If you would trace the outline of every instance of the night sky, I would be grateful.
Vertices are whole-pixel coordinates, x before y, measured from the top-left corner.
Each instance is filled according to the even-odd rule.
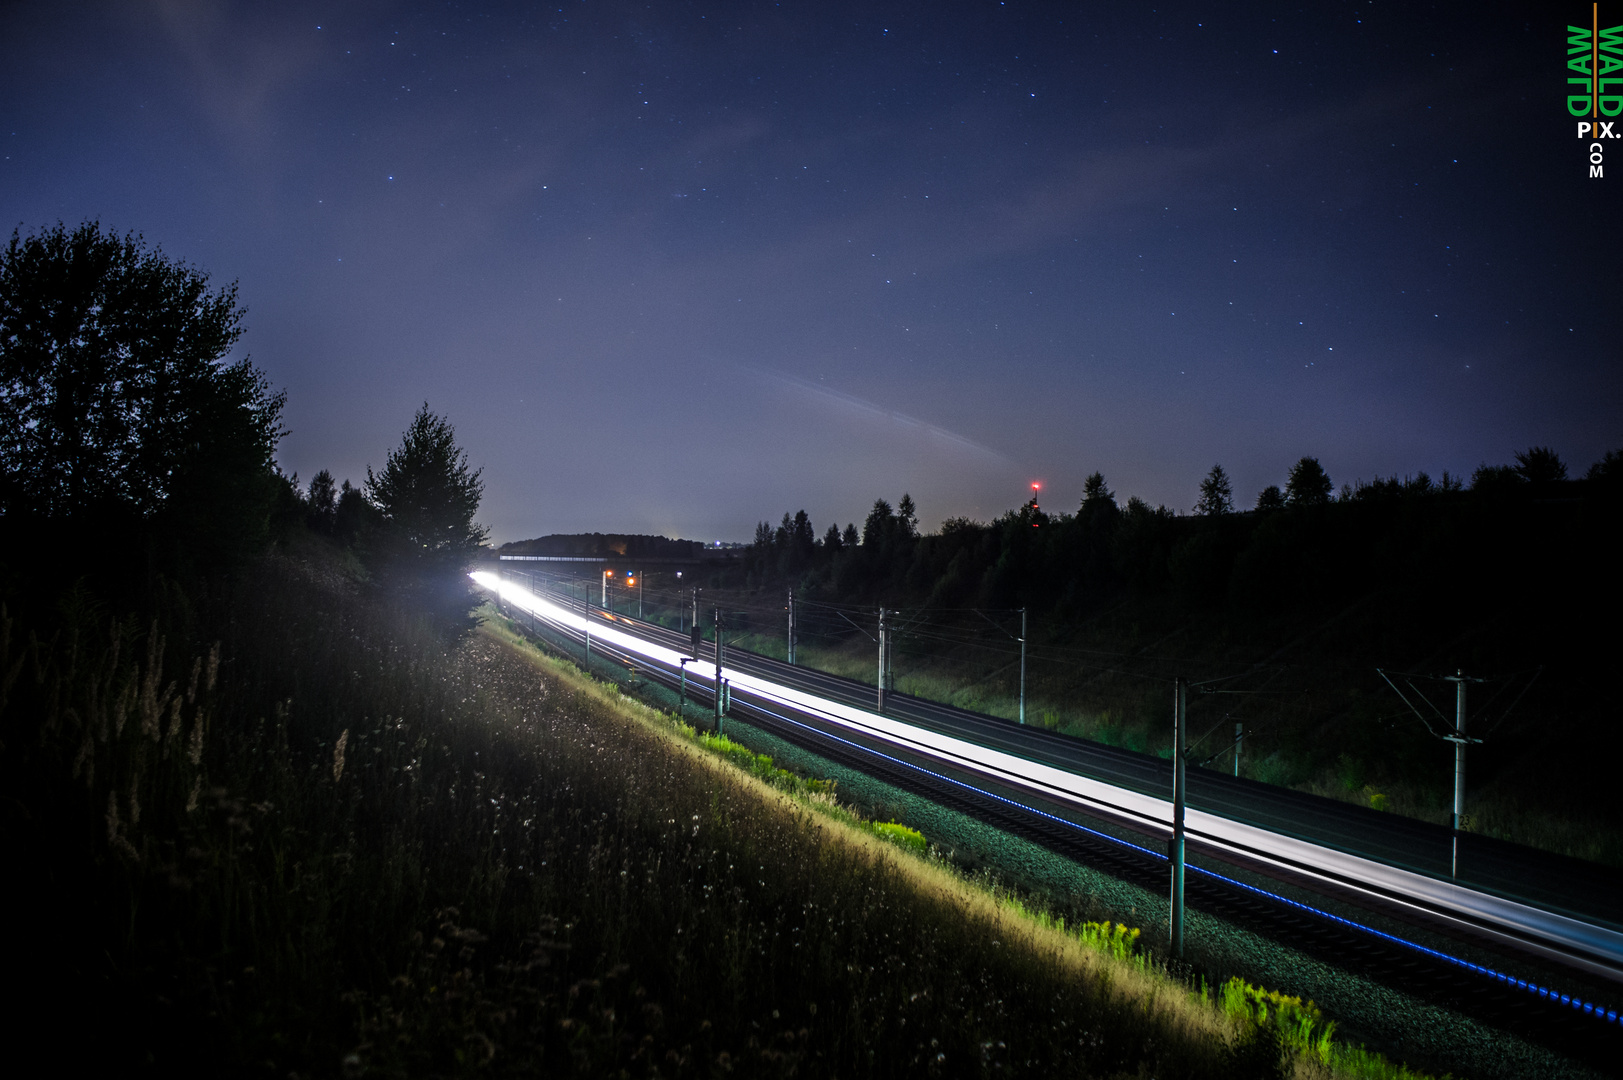
[[[7,4],[0,7],[0,226],[29,230],[96,218],[240,288],[248,328],[240,346],[288,394],[283,469],[364,480],[424,401],[450,419],[487,485],[481,516],[497,541],[593,529],[747,541],[757,521],[805,507],[819,532],[910,491],[928,528],[949,516],[996,517],[1043,480],[1045,510],[1075,510],[1085,475],[1100,469],[1116,493],[1188,511],[1205,470],[1222,462],[1244,506],[1302,455],[1317,455],[1335,482],[1505,462],[1530,445],[1552,445],[1577,473],[1623,440],[1619,251],[1623,140],[1607,145],[1604,179],[1588,178],[1587,150],[1566,110],[1565,24],[1590,22],[1589,4],[1144,5],[976,3],[570,3],[551,4]],[[1601,4],[1602,26],[1623,22],[1623,4]]]

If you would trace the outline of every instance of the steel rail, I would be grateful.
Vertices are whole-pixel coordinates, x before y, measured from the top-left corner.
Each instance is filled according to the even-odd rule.
[[[1592,972],[1623,982],[1623,932],[1217,815],[1191,808],[1187,820],[1188,833],[1205,847],[1349,891],[1408,906],[1426,914],[1489,930]],[[911,755],[918,755],[1092,813],[1127,821],[1156,833],[1170,833],[1171,800],[1099,781],[1038,761],[873,712],[728,665],[721,672],[736,694],[793,710]],[[594,638],[630,654],[674,668],[683,652],[632,632],[632,620],[611,613],[587,623],[587,616],[487,572],[475,572],[474,581],[525,612],[581,634],[589,624]],[[700,669],[688,672],[689,685],[708,690],[715,676]]]

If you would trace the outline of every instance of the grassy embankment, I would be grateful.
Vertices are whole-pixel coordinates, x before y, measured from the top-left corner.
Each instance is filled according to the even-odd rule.
[[[175,606],[171,634],[110,618],[79,597],[27,627],[6,621],[0,639],[7,848],[28,890],[18,913],[31,938],[15,971],[36,993],[26,1023],[42,1033],[75,1029],[81,1054],[125,1071],[412,1075],[573,1069],[589,1075],[806,1075],[981,1074],[1223,1076],[1324,1073],[1327,1057],[1349,1076],[1402,1073],[1333,1041],[1313,1008],[1233,984],[1204,996],[1165,976],[1115,927],[1070,929],[970,885],[940,861],[910,853],[917,835],[860,821],[822,789],[730,744],[705,739],[558,662],[519,647],[495,628],[449,646],[410,615],[375,605],[332,576],[276,560],[215,597]]]

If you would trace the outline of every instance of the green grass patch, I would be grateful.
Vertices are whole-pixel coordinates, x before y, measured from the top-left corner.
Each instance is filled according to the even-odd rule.
[[[897,845],[920,854],[926,853],[928,847],[925,837],[921,832],[893,821],[893,822],[873,822],[870,826],[876,835]]]

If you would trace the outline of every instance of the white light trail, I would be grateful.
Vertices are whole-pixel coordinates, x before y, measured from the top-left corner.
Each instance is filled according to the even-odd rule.
[[[1195,809],[1186,809],[1187,835],[1209,845],[1342,887],[1483,923],[1595,957],[1623,969],[1623,934],[1603,927]],[[1171,832],[1171,800],[1149,796],[802,691],[725,665],[721,673],[736,694],[743,692],[913,752],[1090,810],[1101,810]],[[587,618],[488,571],[470,574],[477,584],[527,612],[580,633],[587,629]],[[620,630],[604,620],[590,622],[591,637],[674,668],[685,654]],[[714,669],[692,665],[689,675],[714,684]]]

